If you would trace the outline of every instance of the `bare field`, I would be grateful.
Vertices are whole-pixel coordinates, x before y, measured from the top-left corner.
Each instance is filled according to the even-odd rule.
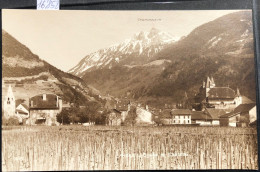
[[[127,127],[93,126],[88,127],[80,126],[55,126],[51,127],[39,126],[23,126],[19,127],[3,128],[2,133],[2,171],[19,171],[24,170],[28,171],[37,170],[83,170],[138,169],[258,169],[257,164],[258,160],[257,155],[257,136],[255,128],[206,127]]]

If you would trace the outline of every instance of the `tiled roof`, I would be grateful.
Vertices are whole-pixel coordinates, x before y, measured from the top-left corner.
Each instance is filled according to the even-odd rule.
[[[191,120],[208,120],[212,118],[207,114],[201,111],[192,111],[191,118]]]
[[[223,115],[227,113],[225,111],[221,109],[207,108],[206,110],[213,120],[214,119],[219,119],[221,115]]]
[[[160,117],[163,118],[171,119],[172,117],[171,113],[171,109],[165,109],[161,112],[160,113]]]
[[[46,100],[43,100],[43,94],[39,94],[41,95],[37,95],[31,98],[30,98],[29,102],[30,106],[30,109],[58,109],[59,107],[57,105],[57,95],[51,94],[46,94]]]
[[[222,118],[228,118],[234,115],[234,112],[229,112],[231,113],[227,113],[219,117]]]
[[[253,107],[257,105],[254,103],[250,103],[252,104],[242,104],[235,108],[234,111],[231,112],[221,116],[221,118],[228,118],[234,116],[236,114],[238,114],[242,112],[248,112],[253,108],[255,108]]]
[[[192,111],[188,109],[174,109],[170,112],[174,115],[187,115],[192,113]]]
[[[22,103],[21,105],[27,110],[29,110],[29,108],[26,104]]]
[[[229,98],[234,99],[235,97],[235,91],[230,88],[226,87],[213,87],[215,88],[211,88],[208,93],[209,94],[208,98],[211,99],[231,99]]]
[[[128,109],[128,104],[130,103],[129,100],[120,100],[120,101],[116,103],[116,109],[120,111],[127,111]]]
[[[242,104],[237,107],[234,109],[234,113],[244,112],[248,112],[250,110],[255,106],[257,105],[254,103],[250,103],[252,104]]]
[[[257,124],[257,120],[256,120],[252,122],[248,125],[252,126],[256,126]]]
[[[242,96],[242,104],[249,104],[254,103],[254,102],[245,96]]]

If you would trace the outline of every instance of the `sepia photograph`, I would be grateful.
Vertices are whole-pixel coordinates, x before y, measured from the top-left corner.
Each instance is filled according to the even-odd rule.
[[[61,11],[4,9],[2,13],[2,165],[2,171],[48,171],[89,170],[194,170],[231,169],[258,170],[257,119],[257,87],[252,10],[132,10],[59,10]]]

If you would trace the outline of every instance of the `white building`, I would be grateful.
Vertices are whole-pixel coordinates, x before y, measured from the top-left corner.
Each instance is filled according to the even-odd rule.
[[[9,117],[15,116],[15,109],[16,111],[15,104],[15,99],[11,85],[9,85],[8,89],[7,94],[4,99],[3,102],[4,100],[3,104],[4,116],[7,118],[11,118]]]

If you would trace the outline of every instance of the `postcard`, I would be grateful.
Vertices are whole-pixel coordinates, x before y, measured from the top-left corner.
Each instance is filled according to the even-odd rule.
[[[158,169],[177,170],[223,169],[258,169],[257,117],[254,36],[251,10],[176,10],[160,11],[142,10],[138,11],[74,10],[47,11],[43,10],[2,10],[2,170],[7,171],[102,170],[154,170]]]

